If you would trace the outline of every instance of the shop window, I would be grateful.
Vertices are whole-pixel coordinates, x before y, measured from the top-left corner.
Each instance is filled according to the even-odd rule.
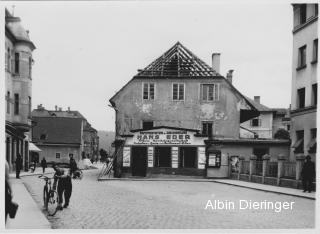
[[[257,118],[255,118],[250,121],[250,125],[253,127],[257,127],[261,126],[261,119]]]
[[[143,121],[142,125],[142,129],[144,130],[148,130],[153,128],[153,121]]]
[[[143,99],[146,100],[154,100],[155,92],[154,83],[143,83]]]
[[[155,167],[171,167],[171,147],[155,147]]]
[[[19,115],[19,94],[14,94],[14,113],[15,115]]]
[[[173,86],[173,100],[184,100],[184,95],[185,89],[184,84],[182,84],[174,83]]]
[[[9,91],[7,92],[6,103],[7,109],[6,110],[7,114],[10,114],[10,92]]]
[[[301,4],[300,7],[300,15],[299,13],[300,19],[300,24],[304,24],[306,22],[307,10],[306,4]]]
[[[19,74],[19,66],[20,60],[19,53],[15,53],[15,73],[18,74]]]
[[[298,70],[305,67],[306,65],[306,45],[305,45],[301,47],[300,46],[298,53],[298,64],[297,68]]]
[[[195,147],[180,147],[179,152],[179,167],[184,168],[197,168],[197,162],[196,164],[197,158],[197,148]]]
[[[292,147],[294,148],[294,153],[303,153],[304,151],[304,130],[298,130],[300,131],[296,131],[296,141],[293,145]]]
[[[202,135],[208,136],[211,137],[213,132],[212,129],[213,131],[213,122],[202,122]]]
[[[315,39],[313,42],[313,49],[312,62],[310,63],[316,63],[318,58],[318,39]]]
[[[215,101],[219,100],[219,85],[217,84],[203,84],[202,86],[201,84],[202,100],[205,101]]]
[[[59,159],[60,159],[61,154],[60,153],[56,153],[56,158]]]
[[[298,102],[297,104],[298,108],[304,108],[305,106],[305,88],[302,88],[297,90]]]
[[[318,83],[312,85],[312,102],[313,106],[316,106],[317,104],[317,84]]]

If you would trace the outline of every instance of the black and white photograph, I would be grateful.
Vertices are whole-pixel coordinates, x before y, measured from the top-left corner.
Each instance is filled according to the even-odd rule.
[[[212,232],[297,232],[319,233],[319,199],[317,192],[320,168],[317,164],[317,113],[318,1],[192,0],[188,1],[104,0],[98,1],[1,1],[1,8],[1,103],[1,184],[5,189],[1,205],[2,214],[1,227],[4,232],[126,232],[191,232],[195,233]]]

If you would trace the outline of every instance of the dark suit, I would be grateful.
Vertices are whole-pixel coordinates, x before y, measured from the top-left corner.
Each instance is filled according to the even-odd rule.
[[[302,182],[304,191],[306,191],[308,190],[310,193],[312,189],[312,183],[315,176],[315,166],[314,162],[310,161],[306,161],[303,166],[301,174],[302,178]]]

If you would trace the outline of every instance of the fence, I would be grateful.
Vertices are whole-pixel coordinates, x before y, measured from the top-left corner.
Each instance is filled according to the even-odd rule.
[[[263,161],[256,161],[256,165],[254,166],[256,166],[255,171],[255,173],[253,174],[261,176],[262,174]]]
[[[296,162],[287,162],[289,161],[283,163],[283,165],[284,170],[283,171],[283,177],[286,178],[292,179],[296,178]]]
[[[249,174],[250,169],[249,164],[250,166],[250,162],[248,161],[243,161],[242,164],[241,170],[241,174]]]
[[[269,177],[277,177],[278,171],[278,162],[269,162],[268,160],[266,170],[266,176]]]

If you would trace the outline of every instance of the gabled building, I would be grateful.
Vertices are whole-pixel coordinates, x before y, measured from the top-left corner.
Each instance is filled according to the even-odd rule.
[[[42,150],[39,154],[35,154],[33,157],[38,161],[43,157],[45,157],[47,161],[64,162],[69,162],[69,158],[71,155],[78,161],[84,158],[95,159],[98,157],[99,139],[97,132],[79,111],[73,111],[68,108],[68,110],[64,111],[56,106],[55,110],[47,110],[40,104],[38,108],[32,111],[33,128],[32,129],[32,140],[34,144]]]
[[[28,171],[29,161],[29,155],[31,120],[32,85],[32,71],[33,61],[32,54],[35,47],[29,36],[29,31],[24,28],[21,23],[21,19],[12,15],[6,8],[5,11],[5,65],[5,98],[6,102],[5,111],[5,122],[6,158],[11,170],[15,167],[15,161],[18,154],[22,155],[24,169]]]
[[[294,26],[292,31],[293,35],[293,47],[292,70],[292,75],[291,110],[291,136],[292,142],[291,155],[291,159],[295,160],[297,156],[307,155],[310,154],[313,160],[315,160],[316,150],[316,146],[317,126],[316,122],[317,116],[317,72],[318,50],[318,4],[292,4],[294,13],[293,22]]]
[[[115,168],[116,176],[152,176],[156,174],[171,174],[192,175],[214,177],[226,177],[228,172],[228,157],[235,154],[239,155],[239,147],[234,145],[239,144],[250,151],[249,157],[252,153],[251,139],[247,140],[240,140],[240,124],[260,114],[256,109],[232,84],[232,71],[229,72],[226,78],[219,74],[220,54],[212,54],[213,67],[210,67],[180,43],[178,41],[174,46],[145,68],[141,70],[121,89],[109,100],[116,113],[116,139]]]

